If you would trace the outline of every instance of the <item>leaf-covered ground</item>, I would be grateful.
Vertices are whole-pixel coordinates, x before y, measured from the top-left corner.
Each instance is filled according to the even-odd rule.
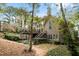
[[[45,44],[33,45],[33,49],[32,47],[33,51],[32,52],[28,52],[29,45],[24,44],[15,42],[14,41],[10,41],[5,39],[0,38],[0,56],[43,56],[47,54],[45,53],[47,53],[49,49],[58,47],[55,45],[49,44]]]
[[[0,57],[1,55],[6,56],[13,56],[26,55],[35,55],[35,52],[29,53],[28,52],[28,46],[24,45],[24,44],[11,41],[4,39],[0,38]]]

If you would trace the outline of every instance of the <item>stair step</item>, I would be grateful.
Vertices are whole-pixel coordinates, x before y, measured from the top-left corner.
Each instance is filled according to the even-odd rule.
[[[35,38],[41,37],[46,33],[42,32],[40,33],[34,37],[37,37]]]

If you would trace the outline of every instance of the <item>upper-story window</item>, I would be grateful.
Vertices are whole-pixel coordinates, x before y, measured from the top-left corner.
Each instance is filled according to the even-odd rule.
[[[49,22],[49,29],[52,29],[52,25],[50,21]]]

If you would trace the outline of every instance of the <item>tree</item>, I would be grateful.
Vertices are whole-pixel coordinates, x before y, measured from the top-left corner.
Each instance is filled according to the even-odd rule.
[[[69,29],[67,20],[66,20],[63,8],[62,3],[60,3],[60,8],[64,22],[65,27],[66,29],[66,33],[67,31],[69,35],[67,36],[69,37],[68,40],[68,47],[71,52],[72,55],[77,55],[77,53],[73,45],[73,41],[70,30]]]
[[[29,51],[32,51],[32,44],[33,32],[33,22],[36,11],[37,7],[39,7],[39,4],[34,3],[30,4],[32,5],[32,17],[30,29],[30,44]]]
[[[45,24],[48,20],[50,20],[52,15],[51,14],[51,4],[49,3],[45,3],[47,4],[43,4],[47,7],[47,16],[44,17],[44,26]]]
[[[4,3],[0,3],[0,14],[4,13],[4,11],[6,4]],[[0,22],[0,31],[2,31],[1,20]]]
[[[20,16],[21,18],[20,22],[21,20],[21,26],[24,27],[26,26],[26,22],[28,18],[30,15],[28,11],[26,9],[22,8],[18,8],[16,12],[16,14]],[[22,25],[22,21],[23,21],[24,25]]]
[[[6,4],[5,3],[0,3],[0,13],[4,13],[4,8],[5,10]]]
[[[3,15],[5,15],[4,19],[6,19],[10,25],[11,20],[13,22],[14,21],[15,23],[15,19],[12,17],[16,17],[16,12],[15,12],[17,8],[11,7],[13,6],[9,6],[5,8]]]
[[[31,23],[30,34],[31,34],[30,37],[30,44],[29,51],[32,51],[32,37],[33,33],[32,30],[33,26],[34,14],[35,4],[33,2],[32,7],[32,18]]]
[[[79,4],[75,3],[77,4],[72,4],[73,6],[71,12],[70,22],[71,20],[75,25],[79,23]]]

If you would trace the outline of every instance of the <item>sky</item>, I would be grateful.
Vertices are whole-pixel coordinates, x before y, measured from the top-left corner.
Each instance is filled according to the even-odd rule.
[[[40,17],[46,16],[47,12],[47,8],[42,2],[41,5],[38,9],[38,11],[36,15]],[[23,7],[26,8],[26,9],[31,11],[31,6],[28,6],[26,2],[26,4],[24,3],[9,3],[6,5],[15,7],[20,8],[22,7],[23,9]],[[58,14],[56,13],[58,13],[60,8],[53,3],[51,5],[51,10],[52,8],[51,13],[53,16],[57,16]],[[72,10],[73,4],[69,3],[67,3],[63,4],[63,7],[68,9],[66,10]],[[58,3],[58,5],[59,5],[59,4]]]
[[[41,5],[38,9],[38,11],[36,15],[40,17],[42,17],[46,15],[47,13],[47,7],[45,5],[41,4]],[[31,5],[29,8],[27,4],[21,3],[9,3],[6,5],[10,6],[17,7],[17,8],[24,7],[29,10],[31,10]],[[51,8],[52,10],[51,14],[55,16],[57,15],[57,8],[53,3],[51,7],[53,8]]]
[[[32,10],[31,6],[28,6],[26,2],[26,4],[24,3],[7,3],[7,6],[12,6],[18,8],[24,8],[22,7],[27,8],[25,9],[31,11]],[[36,15],[40,17],[46,16],[47,14],[47,6],[45,6],[42,2],[41,5],[38,9],[38,12],[36,12],[37,14]],[[51,13],[53,16],[57,16],[58,14],[56,13],[58,13],[60,8],[53,3],[51,5],[51,10],[52,8]],[[66,10],[72,10],[73,4],[69,3],[63,4],[63,7],[68,9]],[[0,18],[2,17],[4,16],[0,16]],[[58,3],[58,5],[59,5],[59,4]]]

